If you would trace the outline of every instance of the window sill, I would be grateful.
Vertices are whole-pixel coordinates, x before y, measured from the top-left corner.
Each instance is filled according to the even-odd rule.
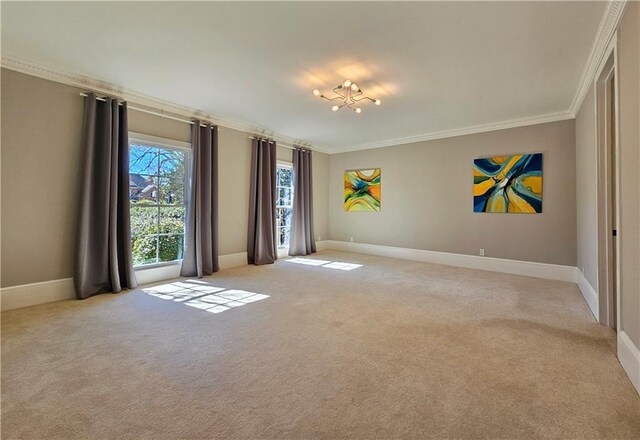
[[[136,272],[150,269],[154,269],[163,267],[181,265],[182,261],[183,260],[172,260],[174,261],[155,263],[147,264],[135,266],[133,267]]]
[[[151,264],[134,267],[134,270],[138,284],[142,285],[155,282],[178,278],[180,275],[181,264],[182,260],[175,260],[175,261]]]

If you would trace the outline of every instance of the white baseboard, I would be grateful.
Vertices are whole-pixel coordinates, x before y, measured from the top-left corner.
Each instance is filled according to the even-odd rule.
[[[576,282],[575,266],[568,266],[486,257],[432,251],[416,249],[330,240],[327,240],[327,249],[331,249],[394,258],[454,266],[513,274],[561,281]]]
[[[224,255],[219,256],[219,264],[220,270],[223,270],[237,267],[244,266],[248,264],[247,256],[247,252],[241,252],[237,253]]]
[[[599,319],[599,300],[598,295],[594,289],[590,284],[580,269],[576,267],[576,280],[578,287],[582,294],[586,302],[597,323]]]
[[[57,301],[75,298],[75,292],[72,278],[61,279],[7,287],[0,289],[0,310],[4,311]],[[136,278],[139,285],[147,284],[179,277],[180,265],[175,264],[145,269],[136,269]],[[219,256],[219,265],[221,270],[247,265],[247,252]]]
[[[629,337],[623,330],[618,333],[618,341],[617,345],[618,349],[618,357],[620,362],[635,388],[640,395],[640,351]]]
[[[289,248],[278,248],[277,253],[278,258],[285,258],[289,257]],[[326,250],[326,240],[322,240],[324,241],[317,241],[315,242],[316,246],[316,251]]]
[[[73,282],[73,278],[66,278],[64,279],[54,280],[7,287],[0,289],[0,309],[2,311],[15,309],[56,301],[75,298],[75,292]]]

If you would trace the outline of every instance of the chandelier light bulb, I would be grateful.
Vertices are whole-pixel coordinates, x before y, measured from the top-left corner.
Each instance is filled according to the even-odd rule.
[[[317,87],[312,90],[313,95],[320,98],[335,104],[330,107],[332,112],[336,112],[345,107],[353,111],[358,114],[362,113],[362,107],[363,103],[372,103],[377,106],[381,105],[381,101],[365,94],[358,84],[346,78],[343,82],[334,87],[327,97]]]

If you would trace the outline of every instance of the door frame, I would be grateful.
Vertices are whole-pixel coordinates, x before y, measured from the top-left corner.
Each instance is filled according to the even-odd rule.
[[[596,71],[594,85],[596,128],[596,151],[597,205],[598,272],[599,320],[601,324],[610,327],[615,326],[618,333],[621,327],[620,316],[620,244],[624,233],[620,229],[620,159],[619,132],[619,80],[617,38],[617,31],[613,36]],[[610,147],[607,135],[609,127],[614,131],[614,143]],[[615,198],[612,199],[611,174],[615,169]],[[614,81],[614,97],[606,87],[612,76]],[[612,98],[615,113],[612,128],[609,103]],[[615,253],[612,233],[613,229],[617,231]],[[616,265],[613,271],[612,257],[615,257]],[[614,162],[611,153],[613,148],[615,158]],[[611,221],[613,212],[615,221]]]

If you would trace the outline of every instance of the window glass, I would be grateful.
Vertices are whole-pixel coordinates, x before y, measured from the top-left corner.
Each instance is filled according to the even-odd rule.
[[[185,166],[188,154],[186,151],[133,142],[130,145],[129,189],[132,250],[134,265],[153,264],[181,259],[183,254],[185,225],[185,193],[186,171]]]
[[[276,227],[278,246],[285,248],[289,246],[292,213],[293,193],[293,175],[292,168],[284,166],[277,166],[276,211]]]

